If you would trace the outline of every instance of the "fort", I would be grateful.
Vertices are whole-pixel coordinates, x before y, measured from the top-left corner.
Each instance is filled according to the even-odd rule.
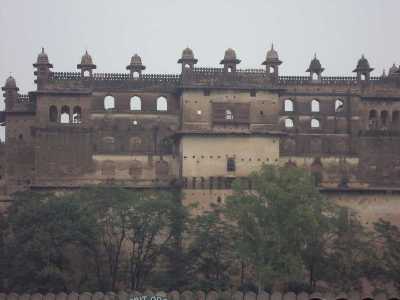
[[[37,89],[25,95],[20,94],[15,79],[9,76],[4,85],[5,111],[0,113],[0,121],[6,129],[5,143],[0,146],[0,190],[2,203],[6,206],[13,193],[23,190],[57,190],[72,189],[91,184],[115,184],[134,189],[158,188],[163,189],[177,188],[183,191],[183,203],[199,202],[201,210],[213,203],[223,202],[225,197],[231,193],[231,182],[236,179],[242,180],[252,188],[247,176],[265,164],[293,165],[306,168],[313,173],[321,191],[334,201],[354,208],[367,224],[381,218],[400,224],[400,71],[394,64],[387,75],[371,76],[373,69],[363,55],[353,70],[355,76],[323,77],[324,68],[315,55],[307,69],[308,76],[283,76],[278,72],[282,62],[273,46],[268,50],[260,69],[238,69],[240,61],[233,49],[226,49],[220,68],[196,67],[198,61],[191,49],[184,49],[178,63],[182,65],[181,74],[147,74],[140,56],[133,55],[124,73],[95,73],[96,65],[87,51],[77,66],[78,72],[54,72],[47,54],[42,50],[34,64]]]

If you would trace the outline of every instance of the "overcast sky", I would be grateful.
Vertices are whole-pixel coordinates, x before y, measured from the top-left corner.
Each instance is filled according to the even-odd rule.
[[[226,48],[233,47],[241,61],[240,68],[259,68],[269,47],[273,42],[283,62],[280,73],[286,75],[304,75],[315,51],[325,69],[324,75],[350,75],[361,55],[365,54],[374,70],[374,75],[381,75],[383,68],[387,69],[395,62],[400,63],[400,40],[398,20],[400,13],[400,0],[190,0],[45,0],[0,0],[0,82],[2,86],[10,73],[15,77],[22,94],[35,89],[32,64],[43,46],[56,71],[75,71],[86,48],[92,56],[99,72],[125,72],[131,56],[136,53],[140,55],[148,73],[178,73],[180,69],[176,62],[184,48],[188,46],[192,48],[200,66],[218,66]]]

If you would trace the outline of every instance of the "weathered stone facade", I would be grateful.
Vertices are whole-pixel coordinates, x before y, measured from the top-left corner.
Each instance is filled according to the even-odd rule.
[[[74,188],[89,184],[113,183],[132,188],[182,188],[185,202],[199,201],[202,207],[222,201],[230,191],[230,183],[237,178],[246,179],[250,172],[259,169],[262,164],[291,164],[306,167],[319,177],[321,190],[329,196],[356,207],[375,198],[376,214],[366,213],[368,220],[380,217],[400,221],[400,204],[400,71],[394,65],[387,76],[370,77],[372,69],[364,56],[359,60],[353,77],[323,77],[323,66],[315,56],[308,69],[309,76],[281,76],[279,72],[280,60],[273,46],[267,53],[262,69],[241,70],[237,68],[240,62],[233,49],[227,49],[220,68],[195,68],[197,61],[191,49],[185,49],[178,61],[182,66],[181,74],[146,74],[140,56],[134,55],[127,67],[128,73],[116,74],[93,73],[96,67],[89,53],[85,53],[76,73],[53,72],[47,54],[42,50],[35,64],[37,90],[21,96],[14,78],[8,78],[3,88],[6,108],[0,117],[6,128],[6,144],[1,146],[0,189],[4,199],[15,191],[27,189],[61,189]]]

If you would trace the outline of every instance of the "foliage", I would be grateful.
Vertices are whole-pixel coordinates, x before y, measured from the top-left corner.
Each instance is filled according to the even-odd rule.
[[[8,289],[16,291],[50,291],[87,290],[116,290],[118,284],[136,289],[141,288],[160,257],[169,246],[173,236],[179,229],[181,219],[185,217],[185,209],[177,202],[176,192],[152,192],[132,191],[116,187],[83,188],[78,192],[59,195],[28,192],[17,194],[9,211],[8,220],[9,228],[7,238],[7,248],[9,283]]]
[[[384,277],[392,281],[397,284],[398,288],[400,288],[400,229],[396,226],[387,221],[380,220],[374,224],[375,231],[379,240],[380,249],[380,257],[379,257],[383,272]]]
[[[240,259],[249,263],[255,270],[257,284],[260,289],[268,282],[272,282],[285,285],[291,281],[300,281],[307,267],[306,261],[311,261],[303,254],[311,247],[315,253],[317,248],[316,241],[323,237],[329,227],[328,225],[332,217],[328,214],[324,214],[330,207],[328,203],[320,194],[314,185],[312,176],[301,169],[295,168],[280,168],[272,166],[264,166],[260,172],[254,173],[251,177],[253,184],[253,190],[247,191],[239,183],[235,183],[234,194],[227,199],[226,215],[230,221],[236,224],[235,248]]]
[[[262,289],[286,291],[290,290],[311,292],[316,289],[316,282],[321,280],[340,290],[356,289],[361,277],[376,279],[381,277],[400,283],[400,229],[382,220],[375,224],[375,236],[368,232],[353,211],[334,205],[321,195],[315,186],[313,176],[302,169],[291,167],[264,166],[260,171],[251,175],[252,191],[241,181],[235,181],[232,195],[222,204],[216,205],[198,215],[192,214],[191,207],[182,206],[180,193],[172,190],[131,190],[115,186],[99,186],[61,193],[24,192],[15,194],[7,213],[0,216],[0,291],[39,292],[82,291],[159,288],[164,290],[187,289],[219,290],[237,288],[244,291]]]
[[[346,291],[358,288],[360,278],[365,277],[374,277],[376,268],[376,258],[372,240],[372,236],[359,221],[355,213],[349,209],[341,208],[338,212],[334,229],[334,235],[331,242],[328,246],[329,256],[327,264],[325,269],[326,273],[325,279],[328,280],[341,291]]]
[[[74,271],[71,267],[71,259],[68,255],[66,249],[77,254],[76,259],[79,253],[82,258],[96,233],[93,219],[88,211],[81,210],[79,202],[49,194],[27,193],[21,193],[16,195],[12,205],[10,208],[8,217],[9,233],[7,240],[7,251],[9,263],[7,267],[9,276],[9,288],[18,291],[47,291],[68,290],[73,283]]]
[[[212,209],[196,217],[191,228],[190,235],[192,238],[189,248],[190,257],[192,257],[194,271],[195,275],[193,279],[196,284],[193,288],[209,290],[219,290],[229,288],[231,281],[230,277],[232,270],[232,266],[234,263],[234,258],[232,249],[233,243],[230,227],[224,220],[220,207],[212,207]]]

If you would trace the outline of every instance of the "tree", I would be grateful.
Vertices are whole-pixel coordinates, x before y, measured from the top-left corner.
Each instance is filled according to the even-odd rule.
[[[118,284],[126,283],[133,289],[142,288],[151,272],[155,266],[165,254],[170,253],[170,248],[175,247],[180,243],[179,238],[184,227],[183,223],[187,214],[186,210],[179,201],[179,195],[173,191],[135,191],[115,186],[110,187],[104,186],[86,188],[72,197],[80,200],[85,209],[91,211],[96,221],[95,225],[97,234],[94,246],[90,248],[93,254],[98,285],[103,290],[116,290]]]
[[[77,193],[70,196],[80,202],[82,207],[90,212],[95,221],[94,225],[97,234],[94,238],[90,250],[93,255],[98,288],[104,291],[116,290],[117,284],[122,275],[120,273],[123,257],[123,248],[127,235],[127,211],[130,206],[130,202],[135,200],[136,194],[129,191],[129,190],[118,187],[99,186],[97,187],[89,187],[82,189]]]
[[[289,282],[303,280],[306,269],[313,283],[316,279],[316,257],[319,248],[324,245],[316,242],[322,239],[328,234],[333,217],[330,213],[331,206],[314,185],[314,179],[309,173],[299,168],[287,167],[281,168],[274,166],[264,166],[259,172],[253,173],[250,177],[253,189],[249,190],[239,182],[234,183],[234,194],[227,198],[225,216],[236,226],[236,234],[234,241],[237,254],[240,259],[253,267],[256,275],[257,286],[261,289],[268,282],[272,282],[287,286]],[[312,257],[304,254],[308,252],[313,252]]]
[[[171,253],[172,249],[180,245],[187,211],[179,201],[179,195],[173,191],[134,191],[119,187],[99,187],[82,188],[78,191],[60,194],[27,192],[16,194],[9,209],[6,222],[8,227],[0,229],[0,262],[5,262],[6,269],[4,274],[8,274],[8,290],[34,292],[81,290],[113,290],[128,285],[133,289],[139,289],[143,287],[155,267],[166,253]]]
[[[387,221],[381,219],[373,225],[377,234],[378,240],[379,245],[381,246],[379,250],[380,253],[379,258],[383,271],[383,275],[389,280],[394,282],[400,289],[400,229],[396,226]]]
[[[372,236],[359,221],[357,215],[351,209],[342,207],[338,210],[337,218],[335,218],[334,234],[332,239],[328,246],[329,256],[326,266],[325,279],[341,291],[346,291],[357,288],[362,277],[370,278],[374,279],[376,275],[376,257],[373,244]]]
[[[9,233],[7,237],[7,257],[9,261],[7,268],[9,286],[9,290],[30,292],[59,291],[66,291],[72,289],[79,289],[78,283],[73,280],[75,272],[71,265],[70,253],[74,253],[75,260],[79,253],[83,258],[87,246],[96,234],[94,230],[93,221],[88,211],[81,210],[79,202],[48,194],[26,192],[16,194],[8,213]]]
[[[223,219],[221,208],[217,207],[211,209],[196,217],[190,231],[191,242],[188,251],[192,259],[192,263],[194,275],[193,281],[198,285],[193,288],[206,289],[215,289],[219,290],[229,288],[231,281],[231,273],[234,262],[233,249],[233,241],[229,226]]]
[[[154,268],[157,262],[171,245],[174,236],[181,226],[181,222],[177,221],[185,215],[185,209],[178,200],[177,194],[173,192],[167,192],[136,192],[135,200],[131,202],[127,210],[127,238],[129,250],[128,258],[129,262],[130,288],[134,290],[141,289],[150,273]]]

